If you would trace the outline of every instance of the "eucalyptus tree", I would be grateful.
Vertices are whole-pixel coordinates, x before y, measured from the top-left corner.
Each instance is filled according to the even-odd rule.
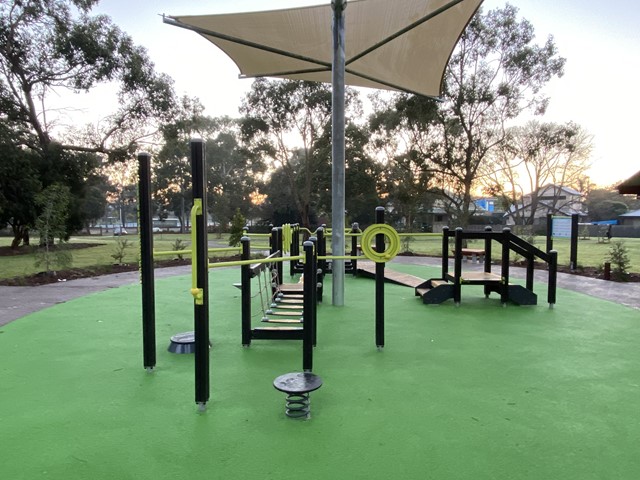
[[[519,206],[526,194],[528,208],[524,209],[518,208],[512,209],[516,223],[526,225],[533,224],[540,201],[544,200],[545,208],[550,207],[555,210],[565,206],[559,192],[552,198],[547,198],[551,190],[542,188],[551,185],[571,188],[582,191],[586,182],[586,174],[592,149],[591,136],[580,126],[572,122],[561,124],[550,122],[540,122],[533,120],[524,125],[509,129],[504,142],[493,152],[492,161],[485,164],[486,174],[483,178],[485,189],[503,200],[506,205]],[[544,194],[545,198],[539,198]]]
[[[472,20],[461,37],[451,57],[445,73],[442,102],[403,94],[396,95],[378,114],[387,117],[382,121],[374,120],[378,135],[388,139],[402,133],[402,140],[398,145],[397,157],[412,158],[416,165],[430,177],[429,183],[454,209],[455,216],[459,224],[466,225],[473,212],[472,194],[477,186],[480,169],[490,152],[502,143],[505,135],[505,126],[523,113],[543,114],[549,102],[542,89],[553,77],[562,76],[565,60],[558,55],[553,38],[549,37],[542,45],[537,45],[533,25],[525,19],[518,19],[518,9],[510,4],[483,14],[481,10]]]
[[[293,204],[303,225],[309,226],[312,213],[317,209],[320,191],[331,186],[320,182],[330,158],[325,155],[318,155],[318,143],[320,139],[327,136],[331,126],[331,91],[328,85],[314,82],[270,80],[259,78],[254,81],[250,91],[244,99],[240,110],[244,116],[242,130],[246,139],[260,149],[271,170],[280,170],[287,180],[292,196]],[[348,111],[355,112],[360,106],[355,91],[347,90],[346,104]]]
[[[162,210],[172,211],[180,220],[182,226],[186,225],[186,213],[191,201],[191,168],[189,160],[189,140],[194,137],[201,137],[205,142],[208,170],[207,174],[208,208],[212,217],[221,224],[229,223],[238,208],[245,217],[250,214],[253,206],[251,196],[259,189],[264,166],[260,154],[246,145],[242,140],[239,120],[226,117],[207,117],[202,106],[196,99],[183,97],[180,102],[179,114],[172,121],[162,126],[163,144],[154,163],[153,174],[157,201]]]
[[[81,203],[86,193],[85,186],[93,170],[99,166],[97,154],[107,155],[112,161],[131,157],[142,140],[152,133],[154,121],[168,118],[175,102],[171,78],[156,72],[144,49],[135,45],[130,37],[111,22],[108,16],[90,14],[98,0],[30,0],[22,1],[0,2],[0,117],[17,133],[15,146],[26,152],[32,152],[39,158],[40,188],[44,188],[60,180],[54,175],[47,177],[46,172],[60,171],[74,163],[80,166],[67,168],[65,182],[71,189],[71,209],[77,213],[68,217],[67,232],[82,226],[81,209],[73,206]],[[66,95],[87,93],[104,84],[115,85],[118,90],[109,103],[114,106],[112,113],[95,124],[82,128],[77,125],[66,128],[58,121],[53,101]],[[14,219],[12,221],[32,226],[33,218]]]

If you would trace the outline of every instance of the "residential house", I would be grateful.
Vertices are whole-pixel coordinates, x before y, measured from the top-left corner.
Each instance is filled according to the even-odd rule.
[[[532,217],[532,209],[536,209],[533,212],[533,225],[544,225],[548,214],[563,216],[569,216],[576,214],[582,216],[586,216],[584,204],[584,196],[578,191],[573,188],[555,185],[547,185],[540,188],[535,196],[531,193],[523,196],[521,200],[516,204],[511,206],[504,214],[505,224],[512,225],[523,224],[523,222]]]
[[[625,214],[619,215],[618,219],[620,225],[638,227],[640,227],[640,210],[636,210],[634,211],[628,212]]]

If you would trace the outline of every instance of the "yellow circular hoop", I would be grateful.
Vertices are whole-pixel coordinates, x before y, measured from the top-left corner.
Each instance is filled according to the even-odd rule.
[[[362,251],[367,258],[377,263],[383,263],[391,260],[400,252],[400,238],[396,230],[391,226],[384,224],[374,224],[366,228],[362,235],[361,242],[361,247]],[[382,234],[389,239],[388,249],[387,247],[384,252],[378,252],[373,249],[371,245],[377,234]]]

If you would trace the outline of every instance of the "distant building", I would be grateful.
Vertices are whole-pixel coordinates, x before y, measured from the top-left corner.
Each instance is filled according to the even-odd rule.
[[[618,218],[621,225],[629,226],[640,227],[640,210],[634,210],[636,211],[629,212],[625,214],[620,215]]]
[[[536,195],[530,194],[525,195],[517,204],[511,206],[504,214],[505,223],[508,225],[515,225],[521,223],[523,219],[529,219],[532,215],[532,209],[536,209],[533,212],[533,225],[546,224],[546,218],[548,214],[563,216],[569,216],[576,214],[582,216],[586,216],[584,209],[584,196],[578,191],[573,188],[555,185],[547,185],[539,189]]]

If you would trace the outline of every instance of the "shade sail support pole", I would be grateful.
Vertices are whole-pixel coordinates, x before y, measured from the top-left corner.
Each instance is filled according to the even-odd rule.
[[[346,0],[332,0],[332,8],[334,13],[332,27],[333,41],[332,78],[332,238],[331,243],[333,255],[340,256],[345,255],[345,30],[344,11],[346,7]],[[332,264],[332,302],[334,306],[344,306],[344,281],[345,277],[344,260],[334,260]]]

